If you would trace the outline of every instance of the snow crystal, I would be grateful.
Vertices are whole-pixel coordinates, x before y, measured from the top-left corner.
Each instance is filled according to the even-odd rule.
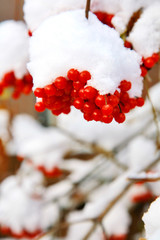
[[[134,49],[141,55],[145,57],[148,57],[155,53],[159,52],[160,46],[160,19],[159,15],[160,9],[160,3],[154,3],[143,12],[139,20],[138,20],[128,38],[128,39],[133,45]]]
[[[87,70],[91,73],[92,79],[88,81],[88,84],[96,88],[100,94],[114,93],[122,80],[126,79],[132,83],[132,88],[129,92],[130,96],[132,97],[141,95],[142,87],[142,79],[140,76],[141,71],[139,65],[141,61],[141,57],[133,50],[127,49],[123,46],[123,40],[121,39],[116,31],[101,23],[94,14],[90,13],[88,21],[85,17],[84,11],[80,10],[75,11],[70,11],[48,18],[34,33],[30,43],[30,61],[28,65],[28,69],[33,77],[34,85],[34,89],[38,87],[43,87],[54,82],[55,78],[59,76],[66,76],[69,69],[74,68],[80,71]]]
[[[157,240],[160,239],[155,237],[155,236],[159,236],[160,238],[160,231],[159,233],[160,225],[160,220],[159,222],[160,214],[160,198],[157,198],[150,206],[148,210],[149,211],[145,213],[143,217],[143,220],[145,224],[146,236],[148,240]]]
[[[16,77],[18,78],[22,78],[25,74],[27,72],[26,65],[27,62],[29,57],[28,54],[28,39],[27,30],[25,24],[22,22],[17,22],[12,20],[8,20],[0,23],[0,75],[0,80],[1,80],[4,74],[11,71],[14,71]]]

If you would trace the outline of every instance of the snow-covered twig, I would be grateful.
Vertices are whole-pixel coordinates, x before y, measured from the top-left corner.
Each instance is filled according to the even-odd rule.
[[[91,0],[87,0],[86,4],[85,15],[88,20],[89,10],[90,12],[90,6]]]

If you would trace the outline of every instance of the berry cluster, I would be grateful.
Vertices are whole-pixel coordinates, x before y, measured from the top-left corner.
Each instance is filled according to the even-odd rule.
[[[106,123],[112,122],[113,118],[119,123],[125,122],[125,113],[127,113],[132,109],[137,106],[141,107],[144,103],[143,98],[130,98],[128,92],[131,88],[131,83],[125,80],[121,81],[118,91],[117,89],[114,94],[100,95],[96,89],[90,86],[87,86],[87,81],[91,79],[91,75],[88,71],[84,71],[80,72],[75,69],[70,69],[67,74],[67,78],[61,77],[56,78],[53,84],[47,86],[43,88],[36,88],[34,92],[36,97],[42,98],[42,101],[35,103],[35,109],[40,112],[44,111],[46,107],[51,110],[54,115],[58,115],[62,113],[68,114],[70,111],[70,106],[73,105],[77,109],[81,110],[83,114],[85,120],[90,121],[94,120],[99,121]]]
[[[5,88],[12,87],[14,90],[12,94],[12,97],[15,99],[19,98],[21,93],[24,93],[26,95],[30,94],[32,90],[33,85],[32,80],[32,78],[30,74],[28,73],[21,79],[17,79],[13,71],[6,73],[3,77],[0,83],[0,95],[2,94]]]
[[[62,176],[62,172],[60,168],[56,167],[52,168],[51,170],[47,170],[43,165],[39,165],[38,167],[37,165],[37,169],[43,173],[47,178],[58,178]]]
[[[35,230],[34,232],[30,232],[24,229],[24,230],[20,232],[22,233],[17,233],[12,230],[8,227],[3,225],[3,226],[0,227],[0,230],[3,235],[6,235],[11,236],[16,239],[20,239],[25,238],[32,239],[41,234],[43,232],[39,229]]]
[[[109,14],[105,12],[96,11],[98,12],[94,12],[94,13],[100,21],[104,24],[108,25],[108,26],[113,28],[114,27],[111,22],[113,17],[115,16],[113,14]]]

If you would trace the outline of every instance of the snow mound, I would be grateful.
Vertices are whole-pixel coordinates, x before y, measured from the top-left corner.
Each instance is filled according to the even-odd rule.
[[[34,89],[38,87],[43,87],[54,82],[54,79],[60,76],[66,76],[69,69],[74,68],[80,71],[86,70],[90,72],[92,77],[88,82],[89,85],[97,89],[101,95],[114,92],[118,87],[121,81],[125,79],[133,84],[129,93],[130,97],[140,96],[142,89],[142,78],[140,77],[141,71],[139,66],[141,61],[141,58],[135,51],[127,49],[123,46],[123,42],[116,31],[101,23],[94,14],[90,13],[89,20],[85,19],[84,11],[80,10],[75,11],[70,11],[48,18],[34,33],[30,43],[30,61],[28,65],[28,69],[33,77]]]
[[[139,20],[138,20],[128,38],[128,39],[133,45],[134,49],[141,55],[145,57],[148,57],[155,53],[159,52],[160,46],[160,19],[159,15],[160,9],[160,3],[154,3],[144,11]]]
[[[26,65],[29,57],[28,52],[29,41],[28,40],[27,30],[25,25],[22,21],[17,22],[12,20],[8,20],[0,23],[0,75],[0,81],[5,73],[9,72],[14,71],[16,78],[20,79],[21,78],[27,73]]]
[[[143,220],[145,224],[146,236],[148,240],[158,240],[160,237],[160,230],[159,232],[160,227],[160,223],[159,219],[160,215],[160,198],[157,198],[150,206],[148,210],[149,211],[145,213],[143,217]]]

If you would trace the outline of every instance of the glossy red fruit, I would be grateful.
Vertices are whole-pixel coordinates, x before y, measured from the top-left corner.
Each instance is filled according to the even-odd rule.
[[[113,27],[112,22],[111,24],[112,18],[115,16],[112,14],[105,14],[104,23],[111,27]]]
[[[124,92],[125,92],[130,90],[131,88],[131,82],[124,80],[122,81],[121,82],[119,87],[123,93]]]
[[[45,86],[44,91],[47,96],[52,96],[56,94],[56,89],[54,85],[53,84]]]
[[[74,81],[78,81],[79,79],[79,71],[75,69],[70,69],[67,74],[68,79]]]
[[[37,102],[35,105],[35,110],[39,112],[43,112],[45,110],[45,106],[43,102]]]
[[[81,89],[80,89],[78,94],[80,98],[85,99],[85,94],[84,90],[86,89],[83,88]]]
[[[63,112],[60,110],[52,110],[52,114],[58,116]]]
[[[103,106],[102,109],[102,114],[105,115],[111,115],[113,111],[113,109],[112,105],[108,104],[107,104]]]
[[[114,95],[110,95],[109,97],[108,95],[108,99],[107,103],[111,105],[113,106],[111,107],[113,107],[117,106],[119,102],[119,98],[118,97]]]
[[[93,120],[98,121],[100,121],[102,116],[101,111],[99,109],[95,109],[92,114],[92,116]]]
[[[117,235],[113,235],[108,239],[111,240],[126,240],[127,239],[127,235],[125,234],[121,234]]]
[[[73,84],[73,88],[77,90],[82,89],[80,88],[84,87],[84,83],[80,81],[74,81]]]
[[[152,193],[149,191],[148,192],[140,194],[134,195],[132,198],[132,202],[137,203],[142,202],[146,202],[150,200],[154,197]]]
[[[125,40],[124,45],[126,48],[132,48],[132,45],[129,41]]]
[[[125,103],[125,105],[120,104],[120,105],[122,112],[127,113],[130,111],[130,105],[127,103]]]
[[[28,34],[31,38],[32,34],[32,33],[29,29],[28,31]]]
[[[158,53],[154,53],[152,56],[152,58],[156,64],[159,60],[159,54]]]
[[[17,99],[20,97],[20,91],[16,91],[16,89],[12,94],[12,98],[16,100]]]
[[[67,114],[69,114],[71,110],[70,106],[66,107],[65,109],[63,109],[62,113]]]
[[[67,85],[64,90],[66,95],[70,95],[73,88],[73,84],[72,81],[68,80],[67,83]]]
[[[105,98],[103,95],[98,95],[95,100],[95,103],[98,107],[102,108],[105,104],[106,103]]]
[[[131,109],[135,108],[137,104],[137,100],[133,98],[130,98],[128,102],[130,106]]]
[[[113,115],[103,115],[102,118],[102,122],[107,123],[107,124],[111,123],[113,119]]]
[[[74,88],[71,92],[71,96],[73,99],[79,97],[79,91],[75,89]]]
[[[150,68],[152,68],[153,67],[155,63],[154,58],[150,57],[147,58],[143,60],[145,61],[143,62],[145,66],[145,67]]]
[[[141,98],[137,98],[136,102],[138,107],[142,107],[144,104],[144,99],[140,97]]]
[[[91,114],[85,113],[84,112],[83,116],[86,121],[92,121],[93,119]]]
[[[120,96],[120,101],[124,103],[126,103],[129,99],[129,94],[126,92],[122,92]]]
[[[33,83],[33,79],[31,75],[29,73],[24,76],[24,81],[28,83]]]
[[[84,101],[80,98],[76,98],[73,103],[73,106],[77,109],[82,109],[84,104]]]
[[[36,88],[34,91],[34,95],[39,98],[41,98],[45,97],[45,93],[44,88]]]
[[[67,85],[67,79],[63,77],[59,77],[55,79],[54,84],[58,89],[65,89],[65,88]]]
[[[86,102],[83,107],[83,112],[88,113],[92,113],[94,110],[95,109],[95,105],[93,103],[87,102]]]
[[[87,71],[82,71],[79,76],[79,81],[80,81],[84,83],[85,83],[89,80],[91,79],[91,74]]]
[[[102,12],[96,11],[98,12],[94,12],[94,13],[101,22],[104,22],[105,14]]]
[[[145,77],[147,73],[147,69],[143,66],[139,67],[141,68],[141,76],[144,77]]]
[[[87,86],[84,90],[84,95],[86,99],[92,99],[96,97],[98,93],[96,89],[90,86]]]
[[[125,120],[125,114],[124,113],[120,113],[118,114],[114,117],[116,122],[121,123],[123,123]]]

